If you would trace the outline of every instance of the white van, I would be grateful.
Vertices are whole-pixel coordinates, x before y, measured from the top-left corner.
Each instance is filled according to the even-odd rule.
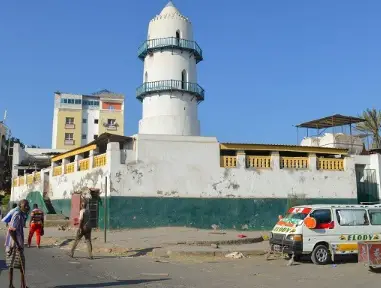
[[[358,241],[381,241],[381,205],[306,205],[293,207],[287,212],[287,215],[280,219],[273,229],[270,235],[270,242],[271,250],[285,253],[297,260],[297,258],[304,254],[311,255],[311,259],[315,264],[322,265],[326,264],[334,260],[334,256],[340,254],[357,254],[357,245]]]

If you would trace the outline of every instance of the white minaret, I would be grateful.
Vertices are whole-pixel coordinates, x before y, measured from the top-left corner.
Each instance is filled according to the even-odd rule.
[[[204,100],[204,91],[197,83],[197,73],[196,64],[202,60],[202,51],[193,38],[192,24],[170,1],[160,13],[150,21],[147,40],[143,43],[138,52],[139,58],[144,61],[143,84],[137,90],[137,97],[143,104],[142,118],[139,122],[139,134],[156,134],[200,136],[200,124],[198,118],[198,103]]]

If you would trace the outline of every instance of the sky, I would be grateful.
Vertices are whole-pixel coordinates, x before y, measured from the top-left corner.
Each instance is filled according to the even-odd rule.
[[[296,124],[337,113],[356,116],[367,108],[380,108],[381,86],[381,36],[381,0],[324,0],[318,1],[296,0],[217,0],[174,0],[175,6],[192,21],[195,39],[203,50],[204,60],[198,64],[198,83],[206,90],[205,101],[199,105],[199,116],[202,136],[216,136],[220,142],[232,142],[297,144]],[[162,11],[168,0],[73,0],[57,1],[45,0],[33,1],[3,1],[0,10],[0,119],[4,110],[8,110],[6,122],[11,129],[13,136],[20,138],[25,144],[51,147],[52,123],[55,91],[88,94],[104,89],[125,94],[125,135],[137,134],[142,109],[141,104],[136,98],[136,88],[143,83],[143,62],[137,58],[137,49],[146,38],[149,20]]]

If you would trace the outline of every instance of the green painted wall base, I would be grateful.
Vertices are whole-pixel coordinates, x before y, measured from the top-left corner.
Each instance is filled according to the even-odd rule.
[[[241,229],[243,225],[247,225],[250,230],[266,230],[272,228],[277,220],[279,214],[283,214],[292,206],[306,204],[356,204],[358,199],[249,199],[187,198],[121,197],[113,197],[109,200],[110,212],[110,227],[114,228],[144,228],[168,226],[183,226],[210,229],[212,224],[216,224],[222,229]]]
[[[279,214],[283,215],[291,206],[307,204],[357,204],[357,199],[270,199],[264,198],[250,199],[186,198],[130,197],[112,197],[108,199],[108,226],[110,229],[131,228],[145,228],[175,226],[183,226],[199,228],[210,229],[213,224],[219,225],[220,229],[235,229],[240,230],[243,225],[247,225],[250,230],[267,230],[272,228],[277,220]],[[53,200],[52,202],[58,214],[60,209],[64,215],[70,216],[70,199],[64,200]],[[99,207],[99,227],[102,229],[104,225],[104,198],[102,198]]]
[[[214,224],[218,225],[222,229],[235,229],[240,230],[243,225],[247,225],[250,230],[267,230],[272,228],[277,220],[279,214],[283,215],[291,206],[307,204],[357,204],[357,199],[270,199],[266,198],[248,199],[188,198],[168,198],[146,197],[112,197],[108,199],[108,226],[110,229],[131,228],[145,228],[175,226],[183,226],[208,229]],[[68,217],[70,216],[70,199],[63,199],[59,200],[52,200],[53,205],[57,213],[61,213]],[[104,198],[102,198],[99,204],[99,228],[103,229],[104,225]]]
[[[71,207],[71,199],[60,199],[58,200],[51,200],[51,202],[55,210],[56,214],[62,214],[66,216],[66,217],[70,217]]]

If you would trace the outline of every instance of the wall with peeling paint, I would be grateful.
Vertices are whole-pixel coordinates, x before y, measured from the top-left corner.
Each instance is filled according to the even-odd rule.
[[[271,154],[272,169],[262,169],[246,168],[244,155],[237,155],[237,168],[220,168],[219,142],[213,137],[197,137],[146,135],[135,135],[135,144],[120,150],[118,143],[109,143],[107,147],[107,164],[103,167],[49,178],[49,189],[48,194],[57,212],[69,216],[71,193],[85,188],[100,188],[103,202],[105,177],[109,177],[110,181],[108,186],[109,206],[107,218],[110,228],[122,228],[129,227],[136,228],[162,226],[186,226],[209,228],[213,223],[225,228],[269,229],[276,219],[277,215],[284,213],[289,206],[300,204],[357,203],[357,195],[355,169],[355,163],[365,163],[370,167],[376,167],[381,161],[378,156],[348,157],[344,161],[345,171],[326,171],[316,169],[316,155],[310,155],[310,169],[279,169],[279,155],[276,151]],[[12,193],[13,198],[16,194],[18,199],[25,198],[27,191],[43,191],[43,184],[37,187],[14,187],[19,193]],[[101,204],[99,218],[103,222],[103,208]]]
[[[298,195],[307,198],[357,198],[354,164],[353,158],[345,158],[345,171],[332,171],[318,170],[313,165],[308,169],[279,169],[279,155],[273,154],[272,159],[272,169],[262,169],[246,168],[245,161],[238,156],[238,168],[220,168],[219,145],[215,137],[191,137],[147,135],[137,135],[137,161],[130,161],[125,164],[112,166],[111,176],[112,184],[112,196],[168,197],[245,198],[287,198],[291,195]]]

